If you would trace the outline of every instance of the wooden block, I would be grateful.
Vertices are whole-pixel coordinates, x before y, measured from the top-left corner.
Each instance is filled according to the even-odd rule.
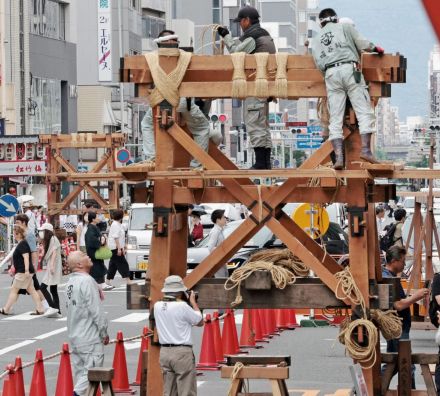
[[[203,189],[205,185],[204,180],[205,179],[199,178],[201,179],[196,179],[188,180],[188,188],[197,189]]]
[[[289,379],[289,367],[243,367],[238,374],[237,378],[244,379]],[[221,378],[231,378],[234,368],[230,366],[226,366],[221,368]]]
[[[135,310],[144,309],[149,309],[149,303],[148,299],[149,293],[149,287],[147,288],[146,284],[132,284],[127,286],[127,296],[126,294],[127,309],[137,309]],[[148,291],[148,296],[146,295]]]
[[[97,367],[90,369],[88,371],[88,380],[91,382],[109,382],[113,379],[114,375],[114,369],[112,368]]]
[[[255,271],[249,275],[249,277],[245,279],[244,285],[245,289],[250,290],[270,290],[272,286],[272,279],[271,275],[269,271]]]
[[[240,362],[246,365],[277,365],[283,363],[288,366],[292,365],[291,364],[291,356],[287,355],[271,356],[262,355],[250,356],[251,355],[244,356],[230,355],[226,355],[227,366],[234,366],[236,362]]]

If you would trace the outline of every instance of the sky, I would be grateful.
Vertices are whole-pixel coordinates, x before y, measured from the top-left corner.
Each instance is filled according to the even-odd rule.
[[[406,117],[416,115],[427,116],[429,112],[428,73],[428,66],[429,54],[437,40],[423,6],[421,0],[319,0],[320,9],[329,7],[334,8],[339,17],[349,17],[353,19],[357,28],[366,38],[385,49],[386,53],[394,53],[398,52],[407,58],[407,82],[403,84],[392,84],[391,104],[399,107],[399,117],[402,122]]]

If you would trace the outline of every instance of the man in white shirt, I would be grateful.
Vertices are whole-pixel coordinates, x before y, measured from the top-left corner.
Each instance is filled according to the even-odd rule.
[[[164,382],[163,396],[195,396],[197,391],[195,361],[192,347],[191,330],[192,326],[203,326],[203,317],[197,304],[194,291],[187,298],[187,289],[183,283],[182,278],[176,275],[166,277],[162,291],[164,295],[163,299],[155,303],[154,308],[154,318],[161,346],[160,355],[160,365],[162,370]],[[189,299],[189,304],[185,301]]]
[[[207,247],[210,253],[216,248],[224,241],[223,228],[225,227],[227,220],[224,214],[226,210],[217,209],[212,212],[211,217],[211,221],[215,224],[209,235],[209,239]],[[214,274],[214,278],[227,278],[229,275],[226,263]]]
[[[383,235],[383,233],[385,225],[385,218],[384,220],[385,214],[385,210],[383,206],[380,205],[376,207],[376,216],[377,228],[377,232],[379,237]]]

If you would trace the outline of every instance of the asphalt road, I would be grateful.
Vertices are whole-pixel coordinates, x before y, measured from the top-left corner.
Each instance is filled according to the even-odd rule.
[[[251,351],[252,354],[291,354],[293,363],[290,372],[290,378],[287,383],[291,394],[308,396],[334,394],[337,390],[351,389],[352,383],[349,368],[351,360],[345,356],[343,347],[335,340],[339,329],[332,327],[323,328],[299,328],[295,330],[282,332],[280,336],[276,336],[261,349]],[[41,348],[45,356],[61,350],[62,345],[67,339],[66,319],[54,319],[30,316],[33,306],[30,296],[21,296],[14,309],[15,315],[0,317],[0,368],[12,363],[18,354],[25,363],[34,360],[36,349]],[[111,291],[105,292],[104,308],[109,320],[109,333],[111,338],[115,338],[117,331],[123,331],[124,337],[131,337],[140,334],[146,324],[147,312],[126,309],[125,286],[120,286]],[[205,371],[198,379],[198,394],[214,396],[227,394],[230,381],[221,379],[218,371]],[[411,331],[411,337],[413,341],[412,348],[414,352],[425,352],[432,353],[438,350],[434,343],[434,331]],[[129,377],[130,382],[135,379],[140,342],[134,341],[125,344]],[[56,385],[59,357],[45,362],[45,369],[48,395],[53,395]],[[7,274],[0,274],[0,306],[5,302],[11,280]],[[203,329],[197,328],[193,332],[196,359],[198,360]],[[254,391],[270,391],[269,385],[262,381],[250,381],[250,389]],[[105,365],[111,366],[114,352],[114,345],[106,347]],[[32,369],[24,369],[25,384],[29,386],[32,374]],[[424,388],[419,368],[416,374],[416,382],[419,389]],[[62,285],[60,295],[63,308],[65,305],[64,288]],[[239,333],[242,313],[238,311],[236,316]],[[120,285],[121,281],[117,278],[114,285]],[[382,347],[386,346],[382,340]]]

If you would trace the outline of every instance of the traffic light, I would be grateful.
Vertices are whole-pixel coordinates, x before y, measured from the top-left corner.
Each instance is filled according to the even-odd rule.
[[[435,130],[435,132],[439,132],[440,130],[440,125],[431,125],[430,128],[430,130],[434,132]]]
[[[228,118],[227,114],[211,114],[210,119],[210,121],[214,123],[214,124],[218,122],[222,124],[226,123],[228,119]]]
[[[307,127],[303,127],[299,128],[298,127],[296,128],[291,128],[291,130],[290,130],[292,134],[296,134],[294,133],[301,134],[306,134],[307,132]]]

